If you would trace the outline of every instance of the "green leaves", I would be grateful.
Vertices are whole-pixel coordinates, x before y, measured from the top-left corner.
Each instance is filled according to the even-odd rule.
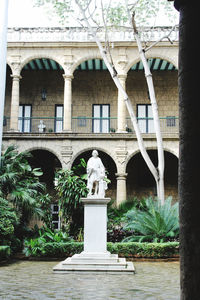
[[[150,198],[145,200],[146,209],[142,210],[135,208],[131,210],[125,215],[126,223],[125,229],[131,230],[135,232],[135,235],[127,238],[123,241],[138,241],[142,242],[143,241],[160,242],[167,241],[171,237],[177,237],[179,232],[179,222],[178,207],[178,203],[172,205],[171,203],[172,199],[170,198],[166,199],[164,205],[161,205],[159,201],[155,201]]]
[[[125,0],[122,1],[118,0],[102,0],[103,8],[101,5],[101,0],[35,0],[36,6],[45,6],[48,10],[48,15],[50,11],[59,16],[61,23],[66,25],[68,21],[68,23],[75,20],[82,23],[83,16],[80,17],[78,9],[76,3],[77,2],[81,5],[91,25],[95,25],[104,26],[104,22],[105,20],[108,27],[113,27],[128,26],[128,17]],[[136,17],[136,21],[137,25],[141,26],[154,25],[156,19],[160,16],[169,19],[169,24],[173,23],[176,17],[176,13],[172,3],[166,0],[139,0],[136,5],[132,5],[137,1],[128,0],[128,7],[131,13],[135,10]]]
[[[14,227],[17,223],[18,225],[19,220],[13,208],[10,206],[8,201],[7,200],[0,197],[0,244],[8,244],[9,239],[13,236],[14,232]]]
[[[39,182],[39,177],[44,173],[38,168],[32,169],[28,161],[31,156],[31,154],[27,152],[23,152],[19,153],[18,152],[15,146],[9,146],[4,152],[1,159],[0,174],[0,196],[8,200],[8,203],[12,203],[17,214],[20,218],[20,220],[23,224],[27,224],[30,220],[33,215],[39,216],[40,218],[44,216],[44,213],[41,207],[44,203],[42,204],[45,186]]]
[[[73,241],[71,237],[65,232],[59,231],[55,231],[55,232],[50,229],[46,227],[39,229],[39,236],[36,238],[26,239],[24,242],[24,248],[23,252],[24,252],[26,256],[44,256],[49,253],[46,253],[46,248],[45,248],[48,243],[57,243],[61,245],[65,243]]]
[[[80,201],[81,196],[82,197],[86,197],[88,193],[88,190],[86,185],[85,180],[83,180],[81,175],[79,176],[74,174],[74,171],[70,170],[61,170],[55,175],[58,179],[58,184],[56,188],[59,198],[59,203],[62,214],[62,218],[66,221],[65,222],[70,224],[71,230],[73,226],[74,227],[76,228],[75,231],[77,231],[82,222],[83,218],[83,214],[82,205]]]

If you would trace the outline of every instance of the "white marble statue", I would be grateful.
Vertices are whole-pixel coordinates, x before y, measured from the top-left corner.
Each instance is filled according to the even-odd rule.
[[[88,197],[89,198],[94,198],[92,197],[99,198],[104,198],[105,196],[105,191],[107,188],[107,184],[105,180],[105,168],[101,160],[98,156],[98,151],[93,149],[92,156],[88,161],[87,166],[87,171],[88,177],[87,186],[89,190]],[[93,194],[93,190],[94,188],[94,192]]]
[[[41,132],[45,132],[46,126],[43,121],[44,120],[40,120],[40,122],[38,126],[38,131]]]

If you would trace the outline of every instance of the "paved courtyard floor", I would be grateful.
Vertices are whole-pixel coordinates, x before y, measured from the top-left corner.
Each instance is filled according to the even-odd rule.
[[[71,300],[160,300],[180,300],[179,283],[179,262],[135,262],[136,274],[134,275],[84,274],[53,274],[52,269],[57,262],[23,261],[18,261],[0,267],[0,300],[8,299],[44,300],[48,299]]]

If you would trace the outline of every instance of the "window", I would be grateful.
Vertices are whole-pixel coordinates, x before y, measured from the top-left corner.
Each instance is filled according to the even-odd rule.
[[[55,126],[54,131],[57,132],[62,132],[63,128],[63,105],[55,105]]]
[[[110,105],[108,104],[97,104],[99,105],[94,104],[93,107],[93,133],[109,133],[110,129]]]
[[[18,126],[18,130],[21,132],[31,132],[31,120],[32,110],[32,106],[30,105],[19,105],[19,111]]]
[[[176,125],[176,120],[175,116],[167,116],[166,121],[167,123],[167,127],[175,127]]]
[[[58,229],[59,231],[61,223],[60,221],[60,217],[59,213],[60,209],[58,204],[51,204],[52,221],[52,222],[54,229]]]
[[[154,127],[154,123],[153,119],[152,108],[150,104],[138,104],[137,107],[137,112],[138,122],[140,129],[142,133],[153,133],[155,132]]]

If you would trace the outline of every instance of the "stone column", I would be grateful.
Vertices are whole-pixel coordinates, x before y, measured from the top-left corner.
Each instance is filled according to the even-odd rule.
[[[180,218],[180,259],[181,281],[181,300],[198,300],[200,297],[200,261],[199,257],[200,253],[200,207],[199,203],[200,195],[199,179],[200,165],[200,159],[198,141],[200,135],[199,114],[200,109],[199,92],[199,79],[198,72],[200,65],[196,55],[197,51],[197,38],[199,30],[199,18],[198,1],[175,0],[175,6],[180,10],[179,39],[179,68],[178,81],[179,87],[180,141],[179,181],[179,196],[180,200],[179,204]],[[194,57],[194,63],[191,62]]]
[[[64,113],[63,130],[65,132],[72,132],[72,82],[73,76],[71,75],[67,75],[65,74],[63,75],[64,79]]]
[[[20,82],[21,76],[18,74],[13,74],[15,75],[11,75],[12,79],[12,86],[11,101],[11,105],[10,122],[10,131],[18,131],[18,126],[19,108],[19,104],[20,86]]]
[[[122,202],[123,202],[127,200],[126,183],[126,179],[128,174],[126,173],[116,173],[115,176],[116,174],[117,182],[117,192],[116,203],[118,207]]]
[[[117,132],[122,133],[126,133],[126,105],[123,97],[119,91],[118,92],[118,113],[117,117],[118,119],[117,128]],[[126,86],[126,81],[127,75],[125,74],[120,74],[122,75],[118,75],[118,77],[122,86],[123,86],[125,90]]]

